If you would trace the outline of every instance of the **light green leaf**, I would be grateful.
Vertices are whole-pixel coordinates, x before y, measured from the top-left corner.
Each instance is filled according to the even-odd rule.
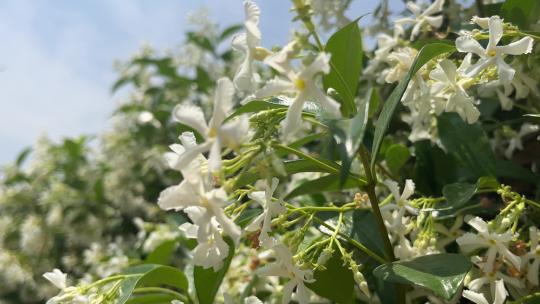
[[[351,178],[346,179],[345,183],[342,186],[338,176],[334,174],[330,174],[316,179],[307,181],[303,183],[299,186],[290,192],[286,197],[286,199],[290,199],[300,195],[313,194],[329,191],[338,191],[342,189],[349,189],[353,188],[358,187],[358,183],[355,179]]]
[[[132,267],[125,271],[126,278],[121,281],[119,288],[119,293],[120,295],[115,304],[122,304],[127,302],[130,298],[135,288],[143,286],[150,286],[154,287],[163,285],[167,285],[183,291],[188,291],[188,282],[186,277],[182,271],[173,267],[153,264],[144,264]]]
[[[422,47],[414,61],[411,68],[403,80],[400,81],[386,101],[377,121],[375,130],[371,156],[371,165],[374,166],[385,133],[388,127],[394,113],[411,79],[422,66],[435,57],[445,53],[452,52],[455,50],[455,46],[442,43],[431,43],[433,44],[428,44]]]
[[[387,149],[385,153],[385,157],[386,163],[388,167],[392,173],[397,175],[402,166],[406,164],[410,157],[410,153],[407,147],[399,144],[394,144]]]
[[[374,275],[388,282],[419,286],[431,290],[436,295],[448,300],[452,300],[461,289],[466,275],[470,269],[472,265],[468,257],[458,254],[453,254],[446,253],[442,254],[438,254],[422,256],[411,260],[399,261],[381,265],[374,270]]]
[[[344,117],[352,117],[356,112],[355,98],[360,75],[362,69],[363,53],[361,33],[357,23],[358,19],[355,20],[339,30],[330,37],[325,47],[325,52],[331,54],[330,63],[331,68],[330,73],[323,76],[324,89],[334,88],[340,97],[341,110]]]
[[[229,246],[229,255],[224,261],[222,268],[216,272],[211,268],[205,269],[199,266],[194,266],[194,281],[196,293],[198,299],[200,304],[212,304],[218,291],[223,279],[229,268],[235,249],[234,243],[228,236],[225,240]]]
[[[146,257],[145,261],[146,263],[166,265],[170,263],[172,256],[177,246],[177,240],[169,240],[159,245]]]

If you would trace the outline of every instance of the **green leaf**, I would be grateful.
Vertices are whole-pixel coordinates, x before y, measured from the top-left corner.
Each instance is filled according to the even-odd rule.
[[[215,52],[214,47],[210,40],[206,37],[198,33],[192,32],[188,32],[187,35],[187,40],[202,48],[203,49],[213,53]]]
[[[170,262],[173,254],[176,249],[177,245],[177,240],[171,240],[163,243],[159,245],[146,257],[145,262],[148,263],[155,264],[168,265]]]
[[[341,167],[339,179],[341,184],[344,184],[349,174],[350,167],[363,140],[369,115],[369,107],[371,102],[372,90],[369,90],[367,98],[362,101],[358,113],[352,118],[348,120],[331,120],[328,125],[333,134],[334,139],[337,143],[340,154],[341,162]]]
[[[455,183],[444,186],[443,191],[442,189],[443,194],[447,201],[449,206],[453,208],[458,208],[466,204],[475,194],[477,189],[477,185],[473,184],[463,183]]]
[[[18,155],[16,159],[15,164],[17,167],[21,167],[21,166],[28,157],[31,152],[32,152],[32,148],[30,147],[26,147],[28,148],[23,149]]]
[[[475,179],[484,176],[490,176],[495,174],[495,157],[487,137],[480,124],[469,124],[465,122],[456,113],[444,113],[438,117],[438,130],[441,141],[448,152],[452,154],[469,170],[473,173]]]
[[[325,51],[331,55],[330,62],[331,69],[329,74],[323,76],[324,89],[333,88],[339,94],[341,105],[341,110],[344,117],[352,117],[357,111],[354,99],[356,95],[360,74],[362,69],[363,53],[361,33],[357,23],[357,19],[339,30],[330,37],[325,47]]]
[[[394,144],[387,149],[385,153],[385,157],[386,163],[388,167],[393,174],[398,175],[399,171],[402,166],[406,164],[410,157],[410,153],[407,147],[399,144]]]
[[[320,296],[324,297],[337,303],[352,303],[354,296],[354,279],[351,270],[344,266],[339,250],[336,248],[334,253],[325,265],[326,270],[316,270],[314,273],[315,282],[306,284],[306,286],[312,290]]]
[[[525,114],[524,117],[529,121],[538,124],[540,124],[540,114]]]
[[[263,208],[254,208],[245,210],[235,219],[235,223],[239,225],[240,227],[244,228],[249,224],[259,215],[263,212]]]
[[[377,226],[377,222],[372,212],[368,210],[354,210],[352,217],[352,227],[350,237],[356,240],[380,256],[384,256],[386,255],[383,237],[381,233],[379,233],[377,229],[373,229]]]
[[[435,57],[445,53],[451,52],[455,50],[455,46],[442,43],[431,43],[433,44],[428,44],[422,47],[415,59],[409,71],[405,77],[394,89],[385,103],[377,121],[374,136],[371,157],[371,166],[374,165],[386,131],[394,113],[411,79],[422,66]]]
[[[251,113],[280,108],[286,109],[287,105],[286,101],[278,97],[272,97],[267,99],[259,100],[254,100],[247,103],[243,105],[238,108],[230,115],[226,118],[226,122],[227,121],[237,116],[242,114]]]
[[[130,298],[135,288],[142,286],[156,286],[167,285],[184,291],[188,291],[188,282],[186,277],[183,272],[175,268],[167,266],[151,264],[144,264],[128,268],[125,272],[126,278],[121,281],[119,288],[119,293],[120,295],[115,304],[122,304],[127,302]]]
[[[399,261],[381,265],[374,270],[374,275],[388,282],[419,286],[429,289],[436,295],[448,300],[453,299],[460,290],[463,284],[465,277],[472,265],[468,257],[458,254],[451,254],[445,253],[443,254],[438,254],[422,256],[411,260]]]
[[[174,296],[170,295],[154,293],[149,293],[151,294],[138,295],[131,298],[125,303],[130,304],[170,304],[172,300],[176,299]]]
[[[225,240],[229,246],[229,253],[228,257],[224,260],[222,268],[216,272],[211,268],[204,269],[203,267],[197,266],[194,267],[194,281],[196,293],[198,299],[200,304],[212,304],[225,275],[230,265],[232,259],[234,255],[235,248],[234,243],[228,236]]]
[[[349,189],[353,188],[358,187],[358,182],[352,178],[348,178],[343,185],[340,183],[339,176],[334,174],[330,174],[316,179],[307,181],[303,183],[299,186],[294,189],[288,194],[287,193],[286,199],[290,199],[300,195],[313,194],[319,193],[327,191],[338,191],[342,189]]]
[[[502,6],[501,12],[505,22],[509,22],[513,24],[518,26],[522,30],[527,30],[531,29],[531,25],[535,24],[538,20],[540,15],[540,2],[537,0],[507,0]]]
[[[238,25],[233,25],[226,28],[222,31],[219,37],[219,41],[221,42],[228,38],[237,32],[243,29],[244,26],[240,24],[236,24]]]

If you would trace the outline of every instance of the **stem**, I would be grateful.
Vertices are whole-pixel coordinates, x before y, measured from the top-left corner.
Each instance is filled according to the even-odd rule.
[[[367,150],[362,146],[359,151],[362,164],[364,166],[367,182],[366,190],[369,198],[372,209],[376,219],[378,225],[379,231],[382,235],[383,240],[387,257],[393,261],[397,260],[396,259],[393,252],[393,247],[388,236],[388,232],[383,219],[379,206],[379,202],[376,193],[375,194],[376,178],[371,169],[369,156]]]
[[[380,210],[379,203],[375,190],[375,187],[377,183],[374,167],[372,168],[370,164],[370,157],[367,150],[363,145],[359,151],[360,159],[365,171],[367,182],[366,188],[370,203],[378,225],[380,234],[382,234],[382,238],[385,246],[386,255],[393,261],[397,261],[393,251],[393,247],[390,241],[388,232],[386,227]],[[402,304],[406,303],[406,291],[403,285],[396,283],[394,286],[394,290],[397,302],[397,303]]]
[[[531,300],[540,298],[540,292],[536,292],[538,293],[531,294],[519,299],[515,301],[509,302],[511,304],[517,304],[526,303],[530,301]]]

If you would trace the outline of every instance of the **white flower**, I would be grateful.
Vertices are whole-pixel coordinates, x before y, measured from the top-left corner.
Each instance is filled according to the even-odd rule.
[[[250,296],[244,299],[244,304],[263,304],[263,302],[255,296]]]
[[[479,232],[476,234],[468,232],[456,240],[459,246],[466,252],[471,252],[478,249],[487,248],[486,254],[487,258],[486,262],[483,268],[484,272],[489,273],[493,271],[496,257],[499,256],[503,257],[517,269],[519,270],[521,265],[519,257],[513,254],[508,248],[508,243],[512,240],[513,236],[510,231],[500,234],[489,231],[488,224],[479,217],[475,217],[467,220],[467,223]]]
[[[291,300],[294,288],[296,288],[296,295],[295,300],[301,304],[308,304],[310,297],[310,290],[305,286],[305,282],[311,282],[312,270],[301,270],[295,263],[292,254],[286,246],[282,244],[279,244],[272,248],[276,255],[276,260],[274,263],[266,265],[257,270],[257,274],[261,276],[277,276],[290,279],[283,287],[283,293],[282,304],[288,304]]]
[[[539,233],[537,227],[529,227],[530,237],[530,250],[525,257],[527,260],[531,259],[532,261],[531,263],[527,263],[527,279],[532,285],[537,286],[539,285],[538,277],[539,275],[540,260],[540,256]]]
[[[463,234],[463,231],[460,229],[463,223],[463,216],[457,216],[452,226],[449,228],[440,223],[435,223],[435,229],[438,233],[443,235],[445,238],[437,238],[437,245],[441,250],[449,244],[453,242],[460,236]]]
[[[412,24],[414,25],[411,33],[410,40],[414,40],[418,35],[420,31],[425,25],[429,25],[433,28],[438,29],[442,25],[443,19],[443,15],[436,16],[432,16],[439,13],[443,10],[444,0],[435,0],[426,10],[422,12],[421,8],[415,3],[411,1],[407,2],[406,7],[414,14],[414,18],[404,18],[396,20],[395,23],[400,26],[404,24]]]
[[[180,226],[180,230],[184,232],[186,237],[189,238],[197,239],[198,244],[193,251],[193,264],[207,268],[213,267],[214,271],[219,271],[223,265],[223,260],[229,255],[229,247],[222,237],[220,224],[214,215],[206,209],[199,207],[188,207],[184,210],[187,214],[194,224],[185,223]]]
[[[392,67],[387,69],[383,71],[384,79],[387,83],[391,83],[399,81],[407,74],[411,67],[418,52],[418,51],[412,48],[408,47],[400,48],[388,55],[387,61]]]
[[[508,145],[504,153],[505,157],[510,158],[511,158],[515,150],[523,150],[522,138],[528,135],[529,134],[534,133],[540,130],[540,126],[527,123],[524,123],[520,128],[519,132],[510,138]]]
[[[194,129],[205,139],[205,142],[185,150],[176,161],[176,166],[182,168],[186,166],[199,154],[210,151],[209,158],[209,168],[212,173],[219,171],[221,168],[221,149],[223,145],[232,148],[236,148],[242,141],[247,132],[248,126],[248,121],[245,115],[227,122],[223,122],[233,106],[232,100],[234,93],[234,87],[232,83],[227,77],[218,79],[214,102],[213,115],[208,124],[205,119],[201,108],[188,105],[180,105],[175,108],[173,112],[173,116],[177,121]]]
[[[245,17],[244,25],[245,25],[246,32],[234,36],[232,42],[233,48],[243,53],[244,57],[236,73],[233,81],[237,89],[241,91],[253,91],[256,87],[255,74],[253,64],[255,60],[262,60],[271,53],[260,46],[261,42],[261,33],[258,24],[259,24],[260,10],[254,2],[250,1],[244,1]]]
[[[225,214],[222,208],[229,204],[227,194],[223,188],[211,188],[203,178],[197,179],[185,179],[178,185],[169,187],[162,191],[158,199],[158,205],[165,210],[181,210],[192,206],[204,208],[209,215],[213,216],[220,225],[224,232],[232,238],[237,243],[240,237],[240,228],[229,218]],[[207,224],[210,225],[209,221]]]
[[[51,272],[47,272],[42,276],[58,288],[62,290],[66,288],[67,284],[67,274],[64,273],[58,269],[55,269]]]
[[[168,147],[174,152],[166,152],[164,156],[171,169],[179,170],[182,174],[184,179],[191,179],[198,178],[201,173],[201,167],[207,163],[207,159],[200,153],[195,153],[191,151],[196,151],[197,144],[193,132],[183,132],[179,137],[181,144],[173,144]],[[183,160],[185,156],[182,155],[188,151],[193,154],[188,156],[193,160],[186,164]]]
[[[497,280],[494,284],[494,294],[495,294],[492,304],[503,304],[508,294],[504,285],[503,280]],[[482,293],[475,292],[471,290],[464,290],[462,294],[465,298],[477,304],[490,304]]]
[[[457,112],[463,120],[471,124],[477,121],[480,115],[479,110],[475,107],[476,101],[466,93],[466,87],[470,86],[471,79],[464,74],[465,71],[470,65],[471,54],[468,54],[458,69],[451,60],[442,60],[435,69],[430,72],[430,78],[436,82],[432,84],[432,89],[436,98],[441,98],[446,100],[445,107],[445,112]]]
[[[417,214],[418,213],[415,207],[411,205],[408,200],[410,196],[414,195],[415,185],[411,179],[407,179],[402,193],[400,195],[400,189],[398,183],[391,180],[387,180],[383,182],[390,190],[393,196],[397,206],[391,205],[386,205],[384,209],[386,210],[390,209],[391,210],[395,209],[402,210],[406,210],[413,214]]]
[[[272,198],[279,181],[277,178],[272,178],[271,184],[267,184],[266,191],[257,191],[249,194],[249,198],[255,201],[263,207],[264,211],[246,227],[246,231],[254,231],[261,229],[259,240],[262,245],[268,248],[272,247],[274,242],[269,236],[268,234],[271,229],[271,224],[272,218],[285,212],[286,212],[286,208],[283,206],[281,201],[272,202]]]
[[[501,84],[505,84],[510,83],[513,78],[516,71],[504,61],[503,55],[507,54],[512,55],[518,55],[530,53],[532,50],[534,40],[530,37],[525,37],[517,41],[511,43],[505,46],[497,46],[503,35],[503,23],[499,16],[493,16],[488,19],[489,31],[489,41],[487,47],[483,48],[480,43],[468,35],[457,38],[456,43],[457,50],[461,52],[473,53],[479,56],[480,60],[468,69],[467,74],[470,78],[477,75],[483,70],[489,66],[496,65],[498,69],[499,80]]]
[[[324,53],[320,53],[310,65],[304,68],[299,72],[295,72],[291,67],[288,61],[290,52],[293,45],[289,44],[288,46],[278,53],[268,58],[264,61],[288,78],[286,79],[277,77],[267,82],[265,86],[255,93],[255,98],[260,98],[272,96],[282,93],[291,93],[296,95],[287,112],[286,118],[283,125],[283,133],[286,138],[297,131],[301,123],[301,115],[304,103],[309,100],[319,103],[323,108],[334,116],[339,117],[340,113],[339,109],[341,105],[325,94],[324,91],[317,86],[315,77],[318,73],[322,72],[326,74],[330,71],[329,61],[331,55]]]

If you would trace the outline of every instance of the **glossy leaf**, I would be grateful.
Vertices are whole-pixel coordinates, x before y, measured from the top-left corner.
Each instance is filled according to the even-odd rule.
[[[345,303],[343,304],[353,303],[354,291],[354,286],[355,284],[352,272],[343,263],[339,250],[335,247],[335,252],[325,265],[326,270],[316,270],[314,273],[315,282],[306,284],[306,286],[313,290],[318,295],[333,301],[336,303]]]
[[[122,304],[127,302],[130,298],[135,288],[142,286],[156,286],[167,285],[183,291],[188,291],[188,282],[186,277],[182,271],[173,267],[153,264],[144,264],[136,266],[130,268],[125,272],[126,278],[122,280],[119,286],[119,293],[120,295],[115,304]]]
[[[388,148],[385,152],[385,157],[386,163],[388,167],[392,173],[397,175],[402,166],[406,164],[410,157],[410,153],[407,147],[399,144],[394,144]]]
[[[339,178],[340,184],[344,184],[348,177],[351,164],[354,159],[363,140],[368,120],[371,92],[369,92],[368,97],[361,102],[358,113],[353,118],[346,120],[333,120],[328,123],[328,125],[338,146],[341,160],[341,168]]]
[[[410,70],[394,89],[389,97],[386,101],[380,114],[376,124],[372,149],[371,163],[372,167],[374,165],[385,134],[394,113],[411,79],[422,66],[435,57],[455,50],[455,46],[442,43],[431,43],[433,44],[428,44],[422,47],[415,59]]]
[[[331,55],[330,62],[331,69],[329,73],[323,76],[323,83],[325,89],[331,88],[335,89],[339,96],[342,114],[346,117],[352,117],[356,112],[355,98],[362,66],[363,56],[362,38],[357,19],[340,29],[330,37],[325,47],[325,51]]]
[[[477,185],[473,184],[463,183],[454,183],[445,186],[442,191],[445,198],[446,198],[448,205],[454,208],[458,208],[466,204],[475,194],[477,189]]]
[[[222,268],[216,272],[211,268],[204,269],[203,267],[197,266],[194,267],[194,281],[196,293],[198,299],[200,304],[212,304],[218,291],[223,279],[229,268],[232,258],[234,255],[235,247],[233,241],[229,238],[225,238],[225,240],[229,246],[229,255],[224,261]]]
[[[253,100],[241,106],[234,111],[226,120],[228,120],[239,115],[249,113],[254,113],[267,110],[281,108],[286,109],[287,105],[286,101],[280,98],[276,97],[266,99],[258,100]]]
[[[374,270],[374,275],[388,282],[419,286],[430,290],[436,295],[448,300],[452,300],[462,288],[465,277],[472,265],[468,258],[462,255],[456,254],[443,253],[423,256],[411,260],[399,261],[381,265]]]

